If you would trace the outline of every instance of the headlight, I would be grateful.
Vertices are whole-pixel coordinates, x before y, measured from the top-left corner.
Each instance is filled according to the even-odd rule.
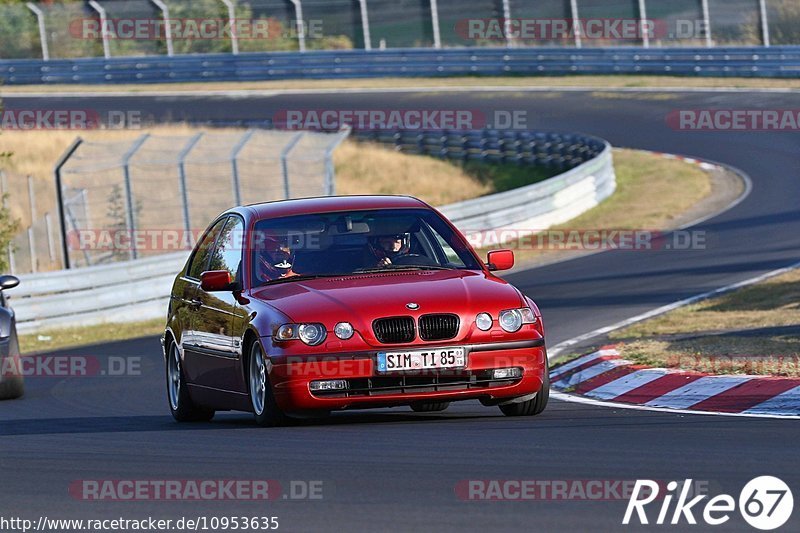
[[[326,334],[325,328],[320,324],[301,324],[298,328],[298,334],[300,339],[305,343],[311,346],[317,345],[324,341]]]
[[[301,340],[308,345],[313,346],[320,344],[326,339],[326,329],[322,324],[311,323],[307,324],[285,324],[279,327],[275,335],[275,341]]]
[[[513,333],[520,330],[523,324],[532,324],[536,322],[536,318],[531,309],[526,307],[524,308],[502,311],[499,316],[499,321],[502,329],[508,332]]]
[[[336,336],[342,340],[348,340],[353,336],[354,332],[353,326],[347,322],[341,322],[335,325],[334,331]]]
[[[479,329],[483,331],[487,331],[491,329],[493,324],[493,320],[491,316],[487,313],[479,313],[476,318],[476,325]]]

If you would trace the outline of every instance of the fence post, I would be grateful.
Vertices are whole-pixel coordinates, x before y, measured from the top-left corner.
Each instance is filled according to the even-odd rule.
[[[763,44],[766,48],[771,46],[771,40],[770,33],[768,12],[766,2],[766,0],[759,0],[760,8],[760,14],[762,29],[762,36]]]
[[[33,226],[29,226],[27,230],[28,241],[29,247],[29,254],[31,266],[31,272],[36,274],[37,270],[37,261],[35,245],[34,236],[34,231]]]
[[[186,179],[185,163],[186,159],[191,151],[201,139],[204,134],[200,132],[189,139],[187,144],[180,153],[178,157],[180,189],[183,206],[184,225],[187,235],[192,235],[188,190]]]
[[[239,49],[238,36],[236,28],[235,7],[232,0],[221,0],[223,4],[227,7],[228,12],[228,16],[230,25],[232,52],[235,56],[239,54]]]
[[[359,0],[360,6],[360,10],[362,22],[364,45],[365,50],[372,50],[371,40],[369,18],[367,4],[367,0]]]
[[[298,34],[298,44],[300,52],[306,52],[306,46],[305,23],[303,19],[303,12],[301,0],[290,0],[295,9],[296,27]]]
[[[335,167],[333,161],[333,153],[338,147],[352,132],[352,127],[349,125],[343,125],[336,137],[326,149],[325,154],[325,194],[329,196],[335,195]]]
[[[432,23],[434,44],[434,48],[440,49],[442,47],[441,40],[441,34],[440,30],[439,17],[438,4],[437,0],[430,0],[431,16]]]
[[[7,251],[9,259],[10,274],[15,275],[17,270],[16,268],[16,264],[13,244],[9,243],[7,247]]]
[[[171,57],[174,55],[174,50],[172,38],[172,33],[170,27],[170,16],[169,7],[161,0],[150,0],[162,13],[164,21],[165,31],[165,36],[168,56]]]
[[[77,150],[83,141],[80,137],[77,137],[55,164],[54,171],[58,208],[63,260],[64,268],[69,270],[70,266],[70,261],[68,243],[67,228],[62,183],[62,168]]]
[[[573,24],[572,23],[573,28],[575,44],[575,48],[582,48],[582,38],[580,21],[579,16],[579,12],[577,0],[570,0],[571,15]]]
[[[43,61],[49,61],[50,58],[49,53],[49,47],[47,41],[47,35],[44,14],[40,8],[31,2],[27,2],[26,5],[30,11],[32,11],[36,16],[39,30]]]
[[[103,45],[104,55],[106,59],[110,59],[110,49],[108,35],[107,15],[105,10],[96,0],[90,0],[89,5],[100,15],[101,35]]]
[[[136,247],[136,239],[135,233],[136,229],[135,206],[131,181],[130,170],[130,161],[150,136],[149,134],[144,134],[136,140],[128,151],[124,154],[122,160],[125,194],[126,212],[126,224],[130,239],[131,246],[130,251],[130,257],[133,261],[138,258],[138,251]]]
[[[702,9],[705,33],[706,47],[712,47],[713,43],[711,30],[710,11],[709,4],[709,0],[702,0]]]
[[[639,7],[640,29],[642,33],[642,39],[644,48],[650,48],[650,36],[648,30],[648,24],[647,13],[646,0],[639,0]]]
[[[55,245],[53,237],[53,231],[51,214],[48,211],[44,216],[47,236],[48,244],[48,248],[49,258],[51,263],[55,263],[56,259]]]
[[[255,132],[256,131],[251,129],[246,132],[233,148],[231,155],[232,171],[234,202],[237,206],[242,204],[241,191],[238,168],[238,157]]]
[[[290,185],[288,163],[288,157],[290,152],[306,133],[304,132],[300,132],[295,135],[287,144],[281,152],[281,162],[284,185],[285,199],[289,199],[291,190]]]

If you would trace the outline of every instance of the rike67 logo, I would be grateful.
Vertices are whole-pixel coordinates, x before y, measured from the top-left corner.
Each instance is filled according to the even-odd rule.
[[[786,483],[778,478],[770,476],[762,476],[749,481],[742,490],[737,502],[732,495],[722,494],[710,498],[707,494],[696,495],[691,493],[693,484],[691,478],[680,484],[674,481],[668,483],[664,492],[659,491],[664,485],[651,480],[637,480],[628,504],[622,523],[626,525],[638,522],[643,525],[649,525],[653,517],[648,515],[645,508],[650,504],[660,500],[660,509],[657,503],[653,507],[658,508],[658,514],[654,524],[660,525],[669,524],[676,525],[684,523],[694,525],[698,524],[696,513],[707,525],[718,526],[726,523],[737,509],[747,523],[758,530],[774,530],[785,524],[791,516],[794,504],[792,492]]]

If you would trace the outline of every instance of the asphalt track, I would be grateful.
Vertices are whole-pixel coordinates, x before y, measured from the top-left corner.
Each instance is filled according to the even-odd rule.
[[[400,409],[335,415],[330,421],[274,430],[257,429],[247,414],[224,414],[208,424],[176,425],[168,415],[158,341],[151,338],[72,350],[66,353],[99,356],[142,356],[142,376],[29,380],[26,400],[1,404],[0,417],[0,516],[81,518],[279,515],[283,530],[610,531],[620,530],[626,501],[542,501],[510,502],[462,501],[453,490],[459,481],[471,479],[620,480],[643,478],[668,481],[690,478],[709,482],[711,493],[737,495],[747,481],[759,475],[778,475],[800,496],[800,465],[795,457],[800,425],[794,420],[749,419],[624,410],[554,401],[541,417],[512,420],[472,402],[453,406],[445,414],[423,415]],[[550,345],[660,306],[800,261],[800,136],[790,132],[686,133],[668,127],[664,116],[677,109],[800,109],[800,95],[750,92],[645,93],[509,92],[431,93],[288,95],[243,97],[115,97],[83,99],[3,97],[8,109],[48,108],[140,110],[157,120],[207,122],[265,119],[284,109],[433,109],[526,110],[531,128],[585,132],[603,137],[615,145],[690,155],[726,163],[747,172],[755,185],[749,197],[733,209],[694,228],[706,232],[708,248],[701,251],[608,252],[511,275],[509,279],[534,298],[544,311]],[[323,481],[323,500],[308,501],[179,503],[159,502],[96,503],[73,499],[66,489],[74,479],[262,479]],[[722,530],[750,530],[741,517],[735,513]],[[798,531],[800,515],[797,511],[784,529]],[[672,530],[702,530],[684,523]]]

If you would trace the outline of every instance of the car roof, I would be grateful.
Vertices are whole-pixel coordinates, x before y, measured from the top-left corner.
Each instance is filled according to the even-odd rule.
[[[427,204],[416,198],[407,196],[369,195],[361,196],[334,196],[294,199],[254,204],[234,209],[235,212],[244,209],[249,210],[252,216],[257,219],[273,218],[297,215],[345,211],[371,210],[405,208],[430,208]]]

